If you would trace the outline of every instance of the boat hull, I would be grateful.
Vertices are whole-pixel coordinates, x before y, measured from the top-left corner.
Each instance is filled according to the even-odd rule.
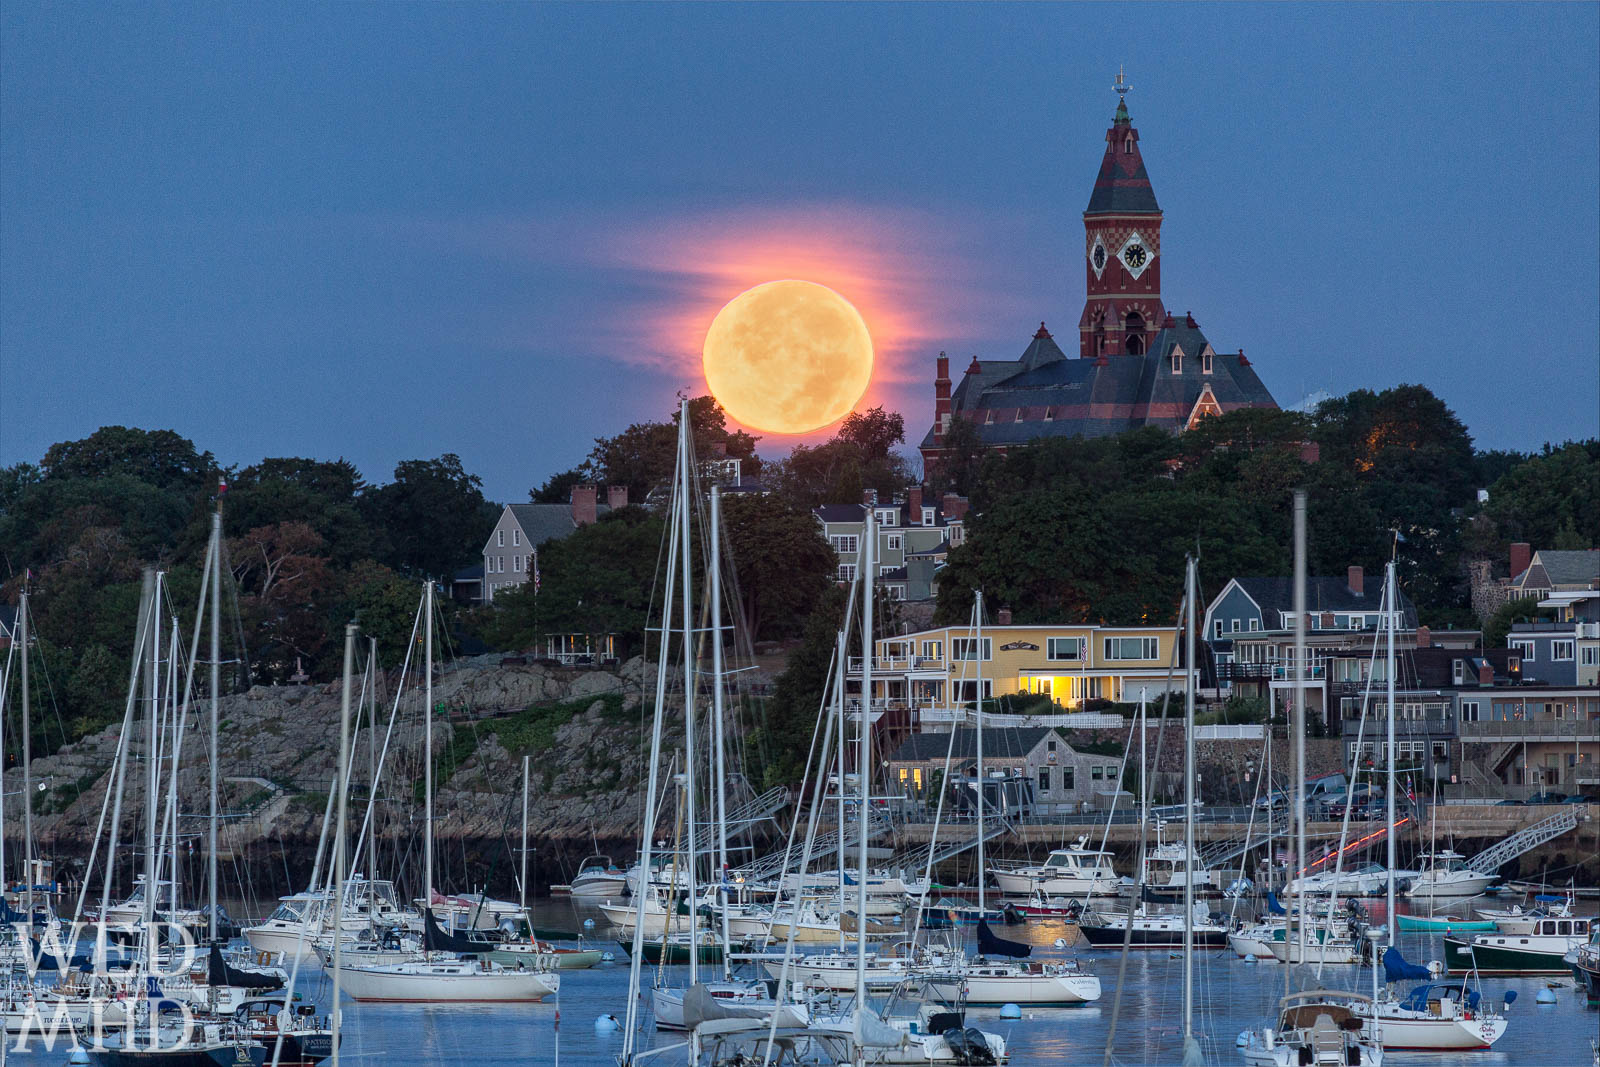
[[[1135,928],[1129,941],[1132,948],[1182,948],[1184,944],[1182,929],[1176,931],[1161,929],[1147,930]],[[1080,924],[1078,929],[1093,948],[1119,948],[1124,942],[1124,928],[1112,926],[1087,926]],[[1194,931],[1194,943],[1196,947],[1217,948],[1225,947],[1227,943],[1227,931],[1206,929]]]
[[[1405,932],[1483,932],[1497,930],[1497,925],[1494,921],[1461,919],[1447,916],[1418,916],[1401,914],[1396,916],[1399,930]]]
[[[1382,1015],[1379,1019],[1383,1048],[1393,1051],[1469,1051],[1489,1048],[1502,1036],[1506,1028],[1505,1019],[1456,1019],[1418,1016],[1410,1018]]]
[[[243,1067],[249,1065],[260,1067],[267,1061],[269,1050],[259,1044],[229,1045],[211,1048],[190,1048],[178,1050],[128,1050],[109,1048],[90,1049],[92,1062],[107,1067]]]
[[[1099,1000],[1102,992],[1099,979],[1092,975],[1065,975],[1031,974],[993,976],[967,974],[933,977],[928,980],[929,987],[937,996],[957,1003],[964,989],[966,1002],[971,1005],[1020,1004],[1047,1005],[1066,1005],[1087,1003]]]
[[[340,967],[341,990],[357,1001],[411,1003],[537,1002],[559,991],[559,978],[552,973],[505,971],[483,971],[465,964],[459,972],[447,973],[432,969],[411,969],[403,965]]]
[[[686,965],[690,958],[690,945],[679,943],[670,943],[665,945],[659,940],[645,939],[641,953],[644,962],[653,965]],[[708,941],[698,945],[698,963],[703,964],[720,965],[723,961],[723,950],[720,943]],[[626,954],[631,954],[633,945],[631,939],[620,939],[616,941]]]
[[[1445,940],[1445,962],[1448,973],[1476,972],[1483,975],[1559,974],[1568,973],[1569,969],[1563,958],[1568,950],[1564,949],[1547,951],[1510,945],[1502,945],[1467,942],[1448,937]]]

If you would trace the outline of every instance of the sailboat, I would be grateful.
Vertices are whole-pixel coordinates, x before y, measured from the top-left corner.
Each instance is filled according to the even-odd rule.
[[[1374,1027],[1364,1020],[1372,1019],[1373,998],[1357,992],[1314,989],[1290,992],[1293,967],[1284,969],[1285,995],[1281,998],[1275,1026],[1241,1033],[1238,1044],[1249,1067],[1293,1067],[1297,1065],[1338,1065],[1342,1067],[1381,1067],[1384,1051]],[[1306,855],[1305,767],[1307,647],[1306,576],[1306,493],[1296,489],[1293,500],[1294,566],[1294,689],[1290,729],[1295,748],[1295,783],[1293,799],[1296,862],[1303,863]],[[1307,937],[1307,916],[1303,897],[1295,892],[1285,931],[1283,959],[1292,963],[1311,960],[1315,951]],[[1389,867],[1393,870],[1393,834]],[[1391,731],[1391,760],[1394,749]]]
[[[431,908],[424,908],[423,957],[394,963],[346,963],[342,957],[342,947],[336,939],[331,969],[336,982],[356,1001],[440,1003],[444,1002],[536,1002],[559,991],[560,978],[553,968],[512,969],[488,960],[438,950]],[[423,901],[433,901],[433,680],[434,584],[426,582],[423,601],[424,665],[424,888]],[[344,838],[342,825],[336,841],[341,849]]]
[[[964,992],[968,1004],[1079,1004],[1098,1000],[1103,993],[1098,977],[1070,963],[1021,962],[1031,954],[1030,946],[995,936],[984,916],[985,909],[984,817],[988,780],[985,775],[983,755],[984,707],[981,658],[978,662],[976,717],[976,759],[977,779],[976,802],[978,865],[978,956],[962,960],[927,980],[935,992],[950,999]],[[975,590],[973,624],[978,648],[983,646],[983,593]]]

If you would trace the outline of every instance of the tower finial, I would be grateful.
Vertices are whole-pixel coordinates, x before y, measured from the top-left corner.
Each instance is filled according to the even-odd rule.
[[[1133,88],[1131,84],[1126,82],[1123,65],[1119,64],[1119,70],[1113,87],[1119,96],[1119,102],[1125,102],[1126,93]]]

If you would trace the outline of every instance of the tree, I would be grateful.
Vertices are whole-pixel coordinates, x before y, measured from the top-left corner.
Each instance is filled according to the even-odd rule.
[[[954,414],[940,441],[941,453],[938,460],[929,470],[929,483],[936,493],[953,492],[964,495],[970,495],[981,476],[988,449],[973,420]]]
[[[170,430],[149,431],[119,426],[107,426],[81,440],[57,443],[46,452],[42,465],[50,478],[100,478],[116,475],[126,475],[155,486],[168,489],[199,489],[217,471],[217,465],[211,453],[197,451],[193,443]]]
[[[356,622],[365,636],[376,638],[380,664],[387,666],[397,666],[405,657],[414,621],[422,599],[422,590],[418,583],[406,580],[389,568],[372,560],[361,560],[342,575],[343,617]]]
[[[449,452],[434,460],[407,460],[396,465],[393,482],[362,495],[360,504],[369,522],[385,531],[387,544],[379,559],[399,572],[417,577],[451,578],[456,570],[476,559],[500,512],[486,501],[481,491],[481,479],[465,471],[458,455]]]
[[[846,598],[842,589],[830,587],[806,622],[801,644],[791,653],[747,745],[763,757],[762,776],[763,788],[799,782],[805,772],[805,762],[824,696],[830,683],[830,668],[835,651],[836,635],[843,617]]]
[[[832,586],[838,560],[812,516],[771,495],[735,495],[722,500],[728,552],[734,567],[735,583],[746,628],[752,642],[799,634],[819,601]]]
[[[581,466],[550,475],[541,487],[530,490],[530,502],[535,503],[555,503],[564,504],[569,502],[572,488],[588,481],[591,476]]]
[[[1532,596],[1509,600],[1499,608],[1483,628],[1483,649],[1503,648],[1508,635],[1516,623],[1535,621],[1547,613],[1538,607],[1540,597]]]
[[[882,406],[876,406],[864,412],[851,412],[842,421],[835,435],[836,440],[848,442],[859,448],[864,459],[868,462],[880,461],[888,457],[895,444],[904,443],[904,417],[897,412],[885,412]]]
[[[230,478],[223,508],[226,530],[236,536],[248,530],[277,522],[297,522],[306,524],[323,538],[329,557],[341,566],[372,556],[376,546],[374,534],[360,507],[361,495],[368,489],[359,471],[348,460],[320,461],[304,458],[270,458],[242,470]]]
[[[1526,541],[1537,548],[1554,548],[1564,529],[1570,532],[1565,540],[1568,547],[1591,548],[1600,534],[1600,438],[1581,442],[1567,442],[1513,468],[1491,486],[1484,513],[1494,524],[1502,547],[1512,541]]]
[[[340,644],[331,637],[337,623],[338,584],[323,553],[324,540],[305,523],[283,523],[259,527],[227,542],[227,557],[238,586],[240,611],[259,673],[269,680],[281,681],[293,673],[297,660],[308,671],[324,666],[317,661],[326,652],[331,660]]]
[[[590,478],[607,485],[626,485],[632,500],[643,501],[651,490],[672,477],[676,460],[678,411],[674,410],[667,422],[634,424],[614,437],[597,439],[583,470]],[[740,459],[742,473],[754,473],[761,465],[753,450],[759,439],[740,431],[729,431],[726,426],[726,416],[713,396],[701,396],[688,400],[691,431],[696,458],[701,461],[722,457]]]

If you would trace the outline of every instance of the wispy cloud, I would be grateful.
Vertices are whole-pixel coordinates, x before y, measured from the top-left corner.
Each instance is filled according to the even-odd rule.
[[[571,216],[480,219],[431,225],[428,232],[465,250],[518,263],[540,273],[562,272],[568,297],[530,322],[524,311],[490,326],[495,345],[548,352],[555,346],[578,356],[596,354],[649,367],[702,388],[701,347],[707,329],[720,307],[745,289],[779,278],[799,278],[828,285],[859,308],[875,343],[875,377],[859,407],[882,403],[904,409],[908,399],[922,398],[932,374],[932,357],[942,348],[960,345],[1025,317],[1013,281],[996,268],[1001,249],[1013,247],[1011,225],[971,214],[854,203],[773,206],[752,206],[612,216],[603,220]]]

